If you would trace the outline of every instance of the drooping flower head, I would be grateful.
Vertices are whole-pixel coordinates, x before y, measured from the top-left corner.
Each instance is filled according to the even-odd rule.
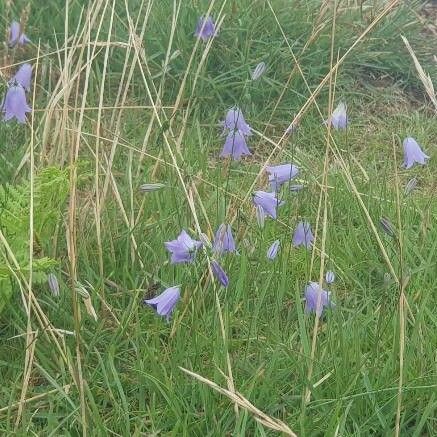
[[[275,240],[269,248],[267,252],[267,258],[270,260],[274,260],[276,257],[278,253],[280,246],[280,240]]]
[[[330,298],[330,292],[322,289],[317,282],[309,282],[305,289],[305,312],[315,312],[319,318],[320,317],[325,307],[330,307],[334,306]]]
[[[332,271],[327,271],[325,275],[325,280],[327,284],[332,284],[335,280],[335,273]]]
[[[300,221],[295,229],[292,242],[293,246],[298,247],[304,245],[308,249],[310,249],[314,240],[314,236],[313,236],[310,223],[302,221]]]
[[[18,84],[22,86],[26,91],[30,91],[32,71],[32,67],[30,64],[26,63],[21,65],[17,72],[10,81],[9,84],[12,86]]]
[[[166,248],[171,254],[171,264],[182,263],[190,263],[194,261],[197,250],[201,247],[202,243],[199,241],[192,239],[184,229],[176,239],[176,240],[169,241],[164,243]]]
[[[251,127],[247,124],[241,111],[237,106],[228,110],[225,120],[221,122],[224,129],[224,133],[227,133],[225,143],[220,155],[222,157],[232,156],[233,160],[238,160],[245,155],[251,155],[251,153],[247,146],[246,140],[246,136],[251,135]]]
[[[251,153],[247,146],[246,139],[244,135],[238,130],[234,131],[230,131],[227,136],[224,146],[220,154],[220,157],[224,157],[231,156],[235,160],[239,160],[243,156],[247,155],[251,155]]]
[[[348,124],[347,107],[345,103],[341,102],[335,109],[332,113],[330,117],[326,122],[328,124],[330,123],[333,128],[337,130],[346,128]]]
[[[266,69],[266,65],[264,62],[260,62],[251,73],[251,79],[254,81],[258,79],[262,76]]]
[[[211,268],[214,275],[219,282],[225,287],[227,287],[229,283],[229,279],[227,274],[226,273],[217,261],[213,260],[211,262]]]
[[[428,158],[429,160],[429,156],[422,151],[421,146],[417,143],[415,139],[411,137],[407,137],[403,142],[404,158],[404,162],[403,164],[406,169],[410,168],[416,163],[423,165],[425,165]]]
[[[247,136],[251,134],[251,128],[246,122],[242,112],[238,107],[234,107],[229,109],[227,113],[224,121],[222,122],[225,130],[233,131],[238,130],[242,134]]]
[[[14,85],[9,87],[6,93],[4,100],[1,105],[1,111],[3,114],[4,121],[8,121],[14,118],[16,118],[19,123],[26,123],[26,113],[31,112],[31,109],[27,103],[26,98],[25,92],[24,88],[20,85]]]
[[[196,26],[195,35],[197,38],[201,38],[203,41],[207,41],[208,39],[213,37],[216,36],[216,27],[214,22],[211,16],[209,16],[206,18],[202,16],[199,19]]]
[[[230,225],[221,224],[217,230],[215,236],[213,244],[213,251],[218,254],[223,254],[227,252],[231,253],[236,252],[236,248],[234,239],[232,233],[232,229]]]
[[[275,166],[267,166],[266,170],[269,174],[268,178],[271,185],[272,191],[277,191],[280,189],[281,185],[296,177],[300,170],[293,164],[289,163],[290,164],[283,164]]]
[[[176,305],[180,298],[180,287],[174,286],[165,290],[159,295],[151,299],[145,299],[144,303],[154,308],[158,315],[166,317],[166,320],[169,321],[171,315]]]
[[[253,201],[256,206],[260,206],[264,210],[265,214],[275,219],[277,218],[277,206],[281,206],[285,203],[279,200],[274,192],[255,191],[253,197]]]
[[[22,32],[20,23],[16,21],[12,21],[9,32],[9,38],[8,45],[12,48],[18,45],[23,45],[31,41],[30,40],[23,32],[22,34]]]

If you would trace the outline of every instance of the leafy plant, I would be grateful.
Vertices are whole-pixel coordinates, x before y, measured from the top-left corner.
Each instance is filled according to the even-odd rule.
[[[63,209],[68,192],[68,172],[55,167],[47,167],[36,176],[34,181],[33,204],[34,256],[32,266],[34,283],[41,283],[47,280],[47,273],[54,268],[57,261],[43,255],[43,245],[50,240]],[[0,228],[13,254],[19,265],[20,272],[25,275],[30,271],[29,258],[30,243],[29,239],[31,200],[31,186],[29,181],[18,185],[7,184],[0,187]],[[14,273],[15,265],[11,261],[5,247],[2,245],[2,257],[0,261],[0,313],[12,296],[13,290]]]

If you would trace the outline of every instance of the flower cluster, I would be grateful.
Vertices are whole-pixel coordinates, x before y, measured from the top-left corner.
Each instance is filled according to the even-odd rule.
[[[228,275],[222,266],[222,258],[228,255],[234,256],[238,254],[237,247],[230,224],[223,223],[218,227],[211,245],[206,234],[200,233],[199,240],[194,239],[184,228],[174,240],[164,242],[165,249],[170,253],[170,264],[191,264],[197,261],[200,250],[205,254],[209,270],[223,287],[228,287],[230,281]],[[268,191],[261,189],[254,191],[252,200],[256,210],[256,218],[259,225],[263,229],[267,216],[276,221],[279,213],[278,209],[286,203],[281,197],[281,191],[286,184],[291,192],[299,192],[304,186],[300,184],[291,185],[291,181],[299,175],[300,171],[296,164],[288,162],[265,166],[269,185]],[[252,134],[256,133],[246,121],[242,111],[237,105],[228,110],[221,124],[223,131],[224,143],[219,157],[240,161],[243,157],[253,155],[247,143]],[[26,93],[30,92],[32,80],[32,65],[23,63],[8,82],[6,93],[0,106],[4,122],[16,119],[18,123],[26,123],[26,114],[32,111],[27,102]],[[331,291],[323,289],[321,283],[309,281],[304,290],[305,310],[321,316],[325,308],[331,308],[335,306],[331,299]],[[168,287],[160,294],[143,302],[155,310],[157,314],[169,320],[177,303],[181,298],[181,285]],[[404,169],[410,169],[415,164],[425,165],[429,157],[414,138],[408,137],[403,141]],[[310,222],[301,219],[296,225],[291,242],[293,247],[298,248],[312,249],[315,241]],[[324,122],[326,126],[335,130],[344,130],[350,125],[346,102],[340,102]],[[210,43],[219,34],[212,16],[202,16],[198,20],[194,34],[197,39]],[[30,42],[20,23],[14,20],[10,26],[7,46],[14,50]],[[281,239],[276,239],[267,250],[266,258],[273,262],[281,251]],[[267,71],[267,65],[261,61],[250,73],[250,81],[257,81]],[[396,231],[388,219],[383,217],[380,222],[382,228],[389,236],[396,237]],[[165,185],[148,183],[141,185],[140,190],[145,193],[160,190]],[[49,286],[55,296],[59,294],[59,285],[55,276],[51,274],[48,278]],[[286,128],[284,135],[294,134],[300,120],[296,120]],[[327,271],[325,277],[326,287],[335,282],[335,272]],[[414,178],[409,181],[405,189],[406,194],[410,193],[416,186],[418,180]]]

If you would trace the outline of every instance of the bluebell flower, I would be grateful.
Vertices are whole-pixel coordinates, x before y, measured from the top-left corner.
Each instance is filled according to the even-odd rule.
[[[232,229],[230,225],[221,224],[217,230],[215,236],[213,244],[213,251],[218,254],[222,254],[227,252],[232,253],[236,252],[236,247],[234,239],[232,233]]]
[[[332,113],[330,117],[326,122],[328,124],[330,123],[333,128],[337,130],[346,128],[348,124],[347,107],[345,103],[341,102],[335,109]]]
[[[26,98],[25,92],[24,88],[20,85],[13,85],[8,88],[4,100],[1,105],[1,109],[3,116],[4,121],[8,121],[14,118],[16,118],[19,123],[26,123],[26,113],[31,112],[31,109],[27,103]]]
[[[403,143],[404,155],[404,162],[403,164],[406,169],[410,168],[416,163],[423,165],[425,165],[428,158],[429,160],[429,156],[424,153],[419,145],[414,138],[410,137],[406,137]]]
[[[225,287],[227,287],[229,283],[229,279],[227,274],[226,273],[217,261],[213,260],[211,262],[211,268],[214,275],[219,282]]]
[[[277,207],[283,205],[284,203],[283,201],[279,201],[275,193],[262,191],[255,191],[253,197],[253,202],[256,206],[260,206],[264,210],[265,214],[275,219],[277,218]]]
[[[331,301],[330,292],[321,288],[318,283],[314,282],[309,282],[305,289],[305,312],[315,312],[319,318],[320,317],[325,307],[331,307],[335,305]]]
[[[182,263],[190,263],[194,261],[197,250],[201,247],[202,243],[199,241],[193,239],[189,236],[185,230],[182,231],[176,240],[169,241],[164,243],[166,248],[171,254],[171,264]]]
[[[280,240],[275,240],[269,248],[267,252],[267,258],[270,260],[274,260],[277,256],[280,246]]]
[[[30,40],[23,32],[22,32],[20,23],[16,21],[12,21],[9,32],[9,38],[8,45],[12,48],[18,45],[23,45],[31,41]]]
[[[292,242],[293,246],[298,247],[302,245],[309,249],[310,249],[313,243],[314,239],[313,232],[312,234],[311,226],[308,222],[300,221],[295,229]]]
[[[273,166],[267,166],[266,170],[269,174],[268,179],[271,185],[272,191],[277,191],[280,189],[281,185],[289,181],[297,176],[300,170],[294,165],[290,163],[286,163],[288,164],[284,164]]]
[[[159,295],[151,299],[145,299],[144,303],[154,308],[158,315],[164,316],[168,322],[177,302],[180,300],[180,287],[174,286],[165,290]]]
[[[216,36],[216,27],[214,22],[211,16],[209,16],[206,18],[202,16],[199,19],[196,26],[195,35],[198,38],[202,39],[203,41],[207,41],[208,39],[213,37]]]
[[[30,91],[32,72],[32,67],[30,64],[26,63],[21,65],[16,73],[13,77],[9,82],[9,85],[12,86],[18,84],[22,86],[25,90],[26,91]]]
[[[220,154],[220,157],[224,157],[231,156],[235,160],[239,160],[242,156],[251,155],[251,153],[247,146],[246,139],[244,135],[238,130],[234,131],[228,132],[224,146]]]

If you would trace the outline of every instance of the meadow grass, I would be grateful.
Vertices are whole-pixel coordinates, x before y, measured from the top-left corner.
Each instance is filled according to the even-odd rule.
[[[25,259],[18,258],[20,236],[1,228],[2,256],[0,275],[12,283],[13,296],[1,314],[0,432],[4,435],[212,435],[386,436],[437,436],[436,299],[437,247],[436,158],[436,110],[427,96],[401,35],[408,39],[420,63],[436,84],[435,37],[419,2],[383,1],[336,1],[236,0],[196,1],[25,0],[0,4],[4,34],[12,19],[21,18],[32,44],[20,49],[1,49],[1,94],[19,62],[33,63],[32,112],[26,125],[0,123],[1,181],[11,191],[25,183],[29,206],[26,210]],[[201,230],[212,238],[218,225],[231,222],[239,253],[220,260],[231,281],[224,289],[210,276],[209,260],[201,251],[192,265],[171,265],[164,244],[185,228],[196,238]],[[263,230],[257,225],[251,192],[268,187],[264,166],[293,161],[301,170],[296,182],[305,186],[298,194],[283,188],[278,220],[267,219]],[[253,155],[238,162],[218,158],[224,141],[219,123],[233,105],[238,105],[254,131],[248,142]],[[38,175],[51,166],[65,170],[69,196],[57,206],[61,214],[42,219],[33,206],[39,205]],[[330,287],[335,305],[320,318],[304,312],[303,290],[309,281],[321,282],[327,269],[336,272],[336,281]],[[141,302],[178,283],[183,293],[169,324]],[[415,136],[430,157],[428,165],[402,169],[402,139]],[[42,255],[58,261],[55,271],[61,285],[60,297],[53,296],[32,267]],[[292,232],[301,218],[310,222],[317,239],[312,250],[291,247]],[[209,10],[220,27],[217,37],[204,43],[193,36],[197,19]],[[341,100],[348,102],[349,127],[342,131],[330,130],[323,122]],[[396,229],[396,238],[386,235],[379,225],[380,217],[388,217]],[[282,247],[275,261],[266,260],[267,248],[278,238]],[[250,72],[261,60],[268,68],[258,81],[250,81]],[[146,194],[138,190],[142,183],[164,183],[166,188]],[[419,181],[416,189],[407,195],[403,189],[413,176]],[[299,127],[291,136],[283,133],[294,119]],[[46,202],[58,197],[50,185]]]

